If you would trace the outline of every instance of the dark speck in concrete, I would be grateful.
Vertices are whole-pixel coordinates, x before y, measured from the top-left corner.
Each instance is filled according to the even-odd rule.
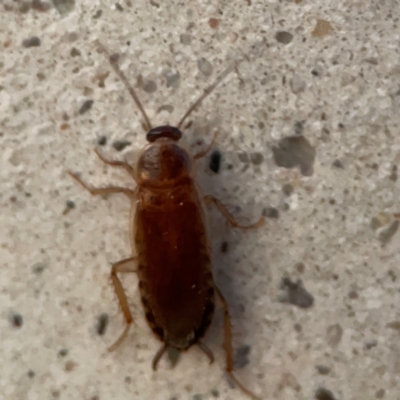
[[[53,0],[53,4],[57,10],[61,15],[65,15],[69,13],[74,10],[75,4],[75,0]]]
[[[32,37],[25,39],[22,43],[23,47],[27,48],[34,47],[39,47],[41,44],[41,40],[40,38],[36,36],[32,36]]]
[[[275,218],[275,219],[279,218],[279,210],[273,207],[267,207],[263,209],[262,214],[262,215],[267,217],[268,218]]]
[[[84,114],[90,110],[91,109],[94,102],[94,100],[88,99],[89,100],[85,100],[85,101],[82,105],[79,110],[79,114]]]
[[[97,141],[98,145],[103,146],[107,144],[107,137],[105,136],[100,136]]]
[[[103,336],[106,332],[108,325],[109,321],[109,317],[108,314],[104,313],[102,313],[97,319],[96,330],[98,334],[98,335]]]
[[[272,147],[275,164],[280,167],[291,168],[298,166],[301,172],[304,176],[311,176],[313,173],[313,166],[316,152],[315,150],[304,136],[300,135],[286,137],[280,140],[277,146]]]
[[[294,326],[293,326],[296,332],[301,333],[303,329],[302,330],[302,325],[298,323],[295,323]]]
[[[121,140],[113,142],[112,146],[113,146],[115,150],[120,151],[122,151],[126,147],[132,144],[130,143],[132,142],[125,140]]]
[[[185,33],[180,35],[180,42],[185,45],[190,45],[192,42],[192,36],[189,34],[188,34]]]
[[[31,4],[31,3],[26,2],[22,2],[19,7],[18,11],[22,14],[24,14],[30,11],[32,5]]]
[[[350,290],[348,294],[348,297],[351,299],[357,299],[359,297],[357,291],[353,289],[354,290]]]
[[[292,184],[288,183],[289,184],[284,184],[282,187],[282,192],[285,194],[283,195],[289,196],[293,193],[294,189]]]
[[[15,328],[21,328],[23,324],[23,318],[21,314],[17,313],[11,313],[9,317],[10,324]]]
[[[293,39],[293,35],[290,33],[286,31],[278,31],[275,35],[275,39],[280,43],[285,44],[285,45],[290,43]]]
[[[123,8],[119,3],[115,3],[115,6],[117,10],[121,12],[125,10]]]
[[[240,369],[247,365],[249,362],[248,356],[249,356],[251,348],[249,345],[242,345],[236,350],[235,359],[235,367],[236,369]]]
[[[388,328],[400,331],[400,321],[394,321],[387,323],[386,326]]]
[[[207,77],[211,76],[211,75],[213,71],[213,67],[211,63],[207,60],[204,58],[202,58],[197,61],[197,64],[199,71]]]
[[[45,268],[45,264],[44,263],[38,262],[32,266],[32,272],[37,275],[39,275],[43,272]]]
[[[314,398],[317,400],[336,400],[336,399],[332,392],[325,388],[321,387],[316,390]]]
[[[63,212],[63,215],[67,215],[69,212],[75,208],[75,203],[71,200],[66,200],[66,203],[65,208]]]
[[[67,200],[66,203],[66,207],[68,207],[70,209],[74,209],[75,207],[75,203],[71,200]]]
[[[343,164],[339,159],[335,159],[332,164],[332,166],[339,169],[343,169],[344,168]]]
[[[295,134],[300,135],[303,133],[304,129],[303,123],[300,121],[296,121],[298,122],[295,122],[294,126],[294,130]]]
[[[255,165],[259,165],[263,162],[264,158],[262,154],[258,152],[255,152],[250,154],[250,158],[251,162]]]
[[[218,150],[214,150],[211,154],[210,158],[209,167],[214,173],[218,173],[220,169],[222,156],[220,152]]]
[[[316,369],[319,374],[323,375],[327,375],[329,374],[331,370],[330,367],[329,367],[325,365],[316,365]]]
[[[378,345],[378,341],[375,339],[371,339],[373,340],[366,341],[365,343],[365,347],[368,351],[369,350],[377,346]]]
[[[249,162],[249,158],[248,154],[244,152],[240,152],[239,154],[238,152],[238,157],[240,161],[244,163],[248,163]]]
[[[295,74],[294,74],[292,78],[290,80],[290,87],[293,93],[296,94],[300,93],[304,91],[306,87],[306,83],[299,75]]]
[[[41,12],[47,12],[52,7],[51,4],[37,0],[32,0],[32,9]]]
[[[62,358],[68,355],[69,353],[68,349],[62,348],[64,349],[59,350],[57,356],[58,354],[58,357]]]
[[[142,87],[143,90],[147,93],[152,93],[156,91],[157,89],[157,85],[155,81],[151,80],[144,80]]]
[[[31,370],[28,370],[27,374],[30,379],[31,377],[31,379],[35,377],[35,373],[34,371],[30,369]]]
[[[332,347],[336,347],[340,342],[342,338],[343,334],[343,329],[339,323],[329,325],[326,331],[326,340],[328,344]]]
[[[166,81],[166,85],[169,89],[169,87],[175,88],[175,89],[179,87],[180,81],[180,73],[177,71],[167,70],[163,72],[163,75]]]
[[[397,165],[393,165],[391,171],[390,176],[389,174],[389,179],[394,182],[397,182],[398,176],[397,169]]]
[[[297,306],[301,308],[308,308],[312,306],[314,302],[314,297],[305,289],[301,280],[297,280],[297,282],[292,281],[290,278],[286,277],[281,280],[281,288],[284,292],[283,295],[278,299],[284,303],[289,303]]]
[[[216,389],[212,389],[211,391],[211,395],[216,398],[218,398],[220,394],[218,390]]]
[[[81,51],[78,49],[74,47],[73,47],[70,52],[71,57],[74,57],[81,56]]]
[[[95,14],[93,16],[94,19],[98,19],[100,18],[102,14],[102,10],[100,9],[98,10],[97,10]]]

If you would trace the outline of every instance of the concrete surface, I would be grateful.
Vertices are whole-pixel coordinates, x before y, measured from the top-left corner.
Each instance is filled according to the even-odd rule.
[[[129,205],[124,197],[94,198],[74,183],[66,173],[70,168],[94,185],[116,184],[134,186],[125,173],[103,166],[92,151],[101,141],[101,151],[110,158],[132,157],[145,143],[141,116],[105,58],[95,47],[96,38],[121,56],[121,66],[137,90],[153,124],[176,123],[196,97],[233,59],[246,58],[192,117],[193,124],[185,133],[184,143],[196,150],[211,140],[213,128],[222,130],[216,146],[224,156],[219,174],[210,172],[207,158],[199,163],[197,177],[205,192],[218,196],[241,221],[253,221],[263,212],[269,216],[266,227],[244,233],[230,228],[216,210],[210,210],[215,279],[232,305],[238,379],[264,399],[322,399],[327,400],[400,399],[399,231],[394,213],[399,211],[400,188],[396,170],[400,157],[400,56],[399,2],[387,0],[366,2],[338,1],[157,1],[67,1],[41,2],[1,0],[0,5],[0,141],[1,150],[0,311],[0,399],[169,400],[244,399],[242,392],[231,388],[223,372],[222,323],[220,311],[205,339],[217,358],[211,368],[203,354],[195,348],[182,355],[174,369],[166,356],[153,374],[150,361],[159,347],[143,317],[134,276],[124,278],[136,323],[124,344],[112,354],[106,350],[123,329],[123,320],[109,279],[110,263],[130,255],[128,228]]]

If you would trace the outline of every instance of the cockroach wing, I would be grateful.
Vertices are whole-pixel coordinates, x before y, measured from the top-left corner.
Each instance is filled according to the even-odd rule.
[[[134,229],[133,240],[138,259],[138,269],[139,285],[147,320],[156,335],[169,346],[181,349],[187,348],[198,341],[205,332],[210,323],[214,307],[214,290],[211,270],[210,251],[207,241],[204,217],[197,190],[192,182],[173,189],[140,189],[134,220]]]

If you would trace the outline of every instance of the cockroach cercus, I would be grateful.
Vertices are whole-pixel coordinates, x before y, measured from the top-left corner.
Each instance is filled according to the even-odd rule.
[[[137,273],[141,300],[147,321],[154,334],[163,344],[153,359],[152,366],[155,371],[160,359],[169,347],[183,352],[196,344],[213,363],[213,352],[201,341],[211,322],[215,306],[215,295],[220,299],[224,312],[224,348],[226,355],[226,373],[244,393],[255,400],[259,398],[240,383],[233,373],[232,329],[228,304],[213,279],[210,248],[207,237],[204,205],[214,204],[232,226],[243,229],[262,226],[264,218],[253,224],[245,226],[238,224],[232,215],[215,197],[208,195],[203,198],[193,175],[194,160],[201,158],[209,152],[217,135],[208,147],[193,156],[179,144],[182,134],[180,129],[187,118],[229,73],[233,68],[226,69],[186,112],[176,127],[170,126],[160,126],[153,128],[145,111],[135,91],[118,65],[118,56],[110,56],[104,46],[98,43],[99,47],[108,57],[112,67],[126,87],[144,118],[147,131],[146,139],[148,143],[138,156],[134,167],[125,161],[108,160],[95,150],[101,161],[108,165],[125,169],[135,181],[137,186],[134,190],[115,186],[95,188],[87,184],[75,173],[69,172],[70,176],[93,195],[124,194],[130,199],[134,208],[134,217],[131,223],[133,256],[112,265],[111,277],[125,320],[126,326],[120,337],[108,350],[115,350],[126,337],[133,320],[126,296],[118,274],[132,272]]]

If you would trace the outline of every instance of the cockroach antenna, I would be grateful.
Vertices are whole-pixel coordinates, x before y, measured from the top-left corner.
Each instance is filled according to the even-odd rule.
[[[147,115],[141,102],[134,89],[130,84],[127,78],[120,68],[118,62],[119,56],[116,54],[111,55],[102,43],[97,39],[96,43],[103,53],[104,52],[106,54],[112,67],[121,80],[133,99],[143,116],[146,124],[146,128],[149,132],[152,128],[152,125]]]
[[[103,44],[98,39],[95,44],[106,54],[112,67],[123,83],[128,91],[145,119],[146,129],[149,131],[153,128],[143,106],[138,97],[134,89],[130,84],[127,78],[118,65],[118,60],[119,58],[117,54],[110,55],[110,54]],[[203,94],[190,106],[177,125],[177,128],[180,129],[185,121],[202,103],[214,90],[232,71],[236,69],[241,60],[235,61],[222,72],[211,85],[204,89]]]

